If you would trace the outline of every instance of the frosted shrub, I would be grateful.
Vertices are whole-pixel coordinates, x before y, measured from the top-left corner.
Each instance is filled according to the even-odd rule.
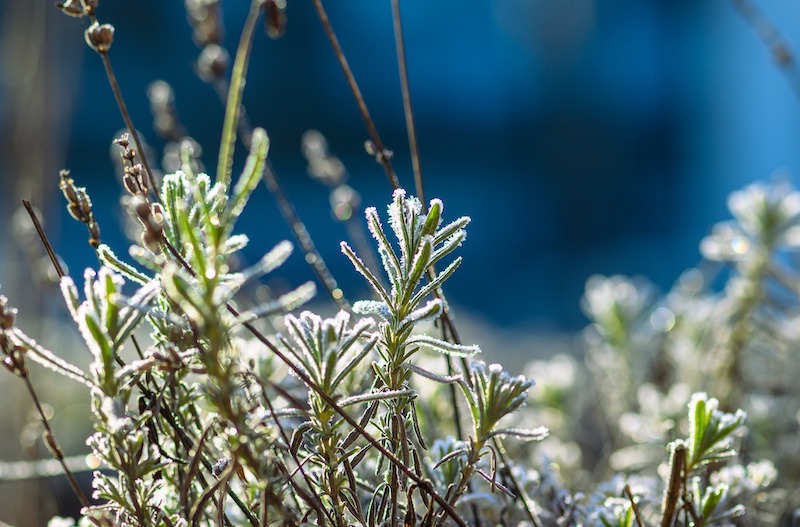
[[[16,325],[16,310],[0,296],[0,344],[4,368],[26,385],[44,428],[43,438],[82,505],[81,518],[53,518],[50,526],[349,525],[381,526],[596,525],[627,527],[737,525],[774,524],[798,505],[786,493],[799,484],[797,366],[789,359],[797,344],[799,272],[785,254],[797,248],[800,195],[785,184],[755,185],[733,195],[729,204],[736,221],[719,225],[700,246],[705,257],[730,267],[723,289],[710,288],[713,276],[691,269],[664,298],[643,280],[594,276],[588,281],[583,307],[592,324],[585,332],[586,362],[565,354],[528,365],[525,377],[477,360],[479,346],[461,342],[443,289],[462,262],[457,250],[466,239],[467,216],[448,220],[442,199],[424,200],[418,157],[413,149],[417,198],[402,188],[367,111],[320,0],[313,2],[357,99],[370,133],[367,150],[384,169],[393,191],[385,214],[370,206],[364,216],[373,245],[341,241],[341,251],[367,283],[374,297],[349,303],[331,275],[270,165],[268,132],[248,126],[241,101],[256,22],[263,17],[271,38],[285,31],[285,1],[253,0],[229,74],[229,54],[222,46],[219,1],[185,2],[200,54],[197,73],[220,91],[226,108],[216,174],[207,174],[199,160],[200,146],[177,125],[171,88],[162,82],[150,86],[157,131],[167,139],[162,178],[148,159],[121,96],[109,59],[115,28],[100,22],[98,0],[70,0],[58,5],[65,14],[88,21],[84,40],[102,59],[128,131],[116,140],[132,241],[128,248],[104,244],[89,194],[64,170],[59,183],[71,215],[86,226],[100,265],[75,281],[52,254],[66,306],[92,358],[83,369],[40,345]],[[318,279],[276,297],[251,301],[246,287],[268,273],[278,273],[295,246],[287,241],[266,249],[256,264],[240,269],[236,255],[251,242],[236,223],[263,179]],[[86,445],[99,466],[89,492],[73,476],[80,467],[63,455],[31,380],[30,362],[39,363],[86,387],[94,430]],[[303,140],[312,175],[331,187],[333,212],[354,233],[363,235],[357,193],[345,184],[343,164],[328,151],[322,135],[311,131]],[[315,294],[336,306],[332,318],[302,308]],[[235,176],[232,167],[238,141],[249,151],[242,172]],[[408,104],[410,143],[416,142]],[[402,59],[403,90],[408,90]]]

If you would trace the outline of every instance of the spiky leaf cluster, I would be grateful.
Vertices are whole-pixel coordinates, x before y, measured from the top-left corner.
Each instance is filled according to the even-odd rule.
[[[378,301],[364,301],[354,304],[354,311],[376,315],[381,319],[381,341],[378,350],[384,363],[395,369],[399,368],[423,345],[450,355],[469,356],[479,352],[478,346],[462,346],[424,335],[411,336],[413,328],[421,322],[437,318],[446,307],[440,297],[430,299],[461,264],[461,257],[457,257],[440,272],[433,274],[434,266],[460,246],[466,236],[464,228],[469,222],[469,218],[463,217],[443,226],[441,215],[444,207],[439,199],[432,200],[427,213],[423,213],[420,201],[413,197],[406,197],[405,190],[399,189],[393,193],[393,202],[388,206],[389,225],[396,241],[396,246],[390,242],[375,208],[367,208],[366,213],[367,224],[376,242],[389,287],[385,285],[363,262],[346,242],[341,242],[342,251],[365,278],[379,299]],[[387,384],[394,388],[400,386],[386,378]],[[431,271],[431,278],[426,283],[425,276]]]

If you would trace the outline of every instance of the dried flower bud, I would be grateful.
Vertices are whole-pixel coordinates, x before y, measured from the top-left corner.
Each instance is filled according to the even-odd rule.
[[[219,0],[185,0],[185,6],[189,23],[193,29],[193,39],[198,47],[202,47],[211,44],[217,44],[221,42],[223,37],[223,31],[222,16]]]
[[[88,45],[97,52],[103,54],[108,52],[113,41],[114,33],[114,27],[110,24],[100,24],[95,21],[85,32],[85,40]]]
[[[76,220],[80,222],[85,223],[89,221],[88,217],[84,216],[82,209],[77,203],[71,203],[67,205],[67,209],[71,216]]]
[[[142,190],[136,178],[126,171],[123,175],[123,185],[126,190],[129,194],[134,195],[141,194]]]
[[[13,374],[22,377],[27,377],[27,371],[25,363],[25,349],[19,346],[14,346],[11,351],[5,350],[8,354],[4,359],[2,363],[5,368],[9,370]]]
[[[174,103],[175,99],[174,93],[170,85],[164,81],[159,80],[151,83],[148,87],[148,97],[156,131],[163,137],[169,140],[176,141],[185,135],[185,132],[180,125]]]
[[[127,132],[121,134],[118,138],[113,141],[113,143],[118,145],[124,150],[128,150],[130,138],[130,134]]]
[[[62,170],[59,172],[60,180],[59,186],[66,199],[71,203],[76,203],[79,199],[76,188],[74,185],[74,180],[68,176],[71,174],[68,170]]]
[[[7,297],[0,295],[0,330],[4,331],[10,329],[14,325],[17,308],[9,307]]]
[[[160,206],[152,205],[144,198],[140,196],[136,196],[131,200],[131,205],[143,228],[141,238],[143,245],[152,251],[157,252],[160,248],[160,243],[162,238],[163,228],[162,222],[163,218],[163,210]]]
[[[73,218],[83,223],[88,223],[93,220],[92,215],[92,203],[84,188],[75,186],[73,179],[69,177],[69,171],[63,169],[60,173],[60,181],[59,186],[68,202],[67,209]]]
[[[151,206],[151,213],[154,220],[159,223],[162,223],[164,218],[165,213],[163,206],[159,203],[153,203]]]
[[[196,67],[198,76],[206,82],[211,82],[224,76],[229,64],[229,54],[225,49],[215,44],[209,44],[203,48],[202,52],[198,58]]]
[[[266,31],[268,36],[273,39],[278,39],[284,35],[286,28],[286,0],[266,0],[262,6],[266,13],[265,22]]]
[[[65,14],[72,17],[81,17],[87,14],[84,3],[80,0],[66,0],[68,1],[56,3],[56,7],[57,7]]]
[[[89,243],[94,249],[98,248],[101,243],[99,226],[96,221],[93,220],[87,224],[90,236]]]
[[[374,157],[376,161],[380,163],[386,160],[391,160],[394,155],[393,151],[386,149],[380,150],[376,144],[371,140],[367,140],[364,144],[365,150],[369,155]]]
[[[149,218],[150,214],[150,205],[147,200],[137,196],[132,201],[131,205],[134,211],[138,217],[141,221],[145,221]]]

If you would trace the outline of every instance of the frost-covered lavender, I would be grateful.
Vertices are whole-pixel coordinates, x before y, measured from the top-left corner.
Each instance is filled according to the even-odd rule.
[[[271,37],[283,33],[284,1],[254,0],[228,79],[226,51],[220,47],[219,3],[213,0],[185,2],[201,52],[197,68],[202,78],[220,89],[227,106],[216,176],[203,173],[194,141],[177,125],[169,86],[154,83],[150,93],[159,133],[170,139],[162,179],[142,155],[144,151],[122,103],[108,57],[115,28],[97,21],[98,0],[69,0],[59,6],[65,14],[90,20],[85,41],[102,57],[130,133],[118,138],[125,206],[130,213],[133,245],[115,249],[103,244],[88,192],[63,172],[60,184],[71,215],[87,226],[100,263],[77,283],[57,266],[65,304],[93,359],[88,369],[66,362],[58,351],[45,349],[20,329],[8,299],[0,296],[0,344],[5,368],[27,386],[43,427],[45,440],[83,506],[80,518],[53,518],[51,526],[330,525],[336,527],[441,525],[636,526],[782,525],[789,521],[799,503],[797,360],[800,271],[792,255],[800,239],[800,194],[784,183],[756,184],[730,197],[734,221],[718,225],[700,246],[706,262],[682,276],[672,291],[661,297],[645,281],[599,276],[589,280],[583,306],[592,323],[585,333],[585,362],[564,354],[528,365],[525,377],[476,360],[480,348],[461,342],[442,287],[462,262],[455,254],[466,237],[467,217],[446,221],[443,201],[417,199],[398,186],[390,155],[375,134],[367,147],[395,187],[385,217],[375,207],[366,209],[366,224],[373,245],[341,242],[341,250],[369,285],[374,297],[350,304],[336,285],[270,167],[267,131],[246,127],[240,104],[255,23],[263,15]],[[281,242],[253,265],[240,270],[235,257],[250,241],[235,228],[252,192],[263,180],[275,196],[326,296],[339,311],[329,319],[308,310],[292,315],[317,293],[314,283],[302,284],[282,296],[254,302],[246,287],[267,273],[277,273],[294,246]],[[86,387],[95,432],[86,442],[97,465],[91,493],[80,487],[73,473],[88,468],[65,459],[29,375],[34,361]],[[311,173],[331,186],[334,213],[356,235],[362,227],[352,212],[358,200],[320,134],[308,134],[304,146]],[[250,150],[242,174],[233,178],[232,165],[237,139]],[[338,44],[319,0],[314,1],[336,50]]]

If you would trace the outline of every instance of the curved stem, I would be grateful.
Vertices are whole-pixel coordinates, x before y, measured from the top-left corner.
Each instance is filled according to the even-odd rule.
[[[227,102],[220,145],[217,169],[217,182],[223,182],[226,186],[230,183],[233,161],[233,156],[235,148],[236,133],[241,111],[240,107],[245,83],[245,79],[251,51],[255,26],[260,12],[261,0],[252,0],[249,13],[242,31],[233,67],[230,87]]]

